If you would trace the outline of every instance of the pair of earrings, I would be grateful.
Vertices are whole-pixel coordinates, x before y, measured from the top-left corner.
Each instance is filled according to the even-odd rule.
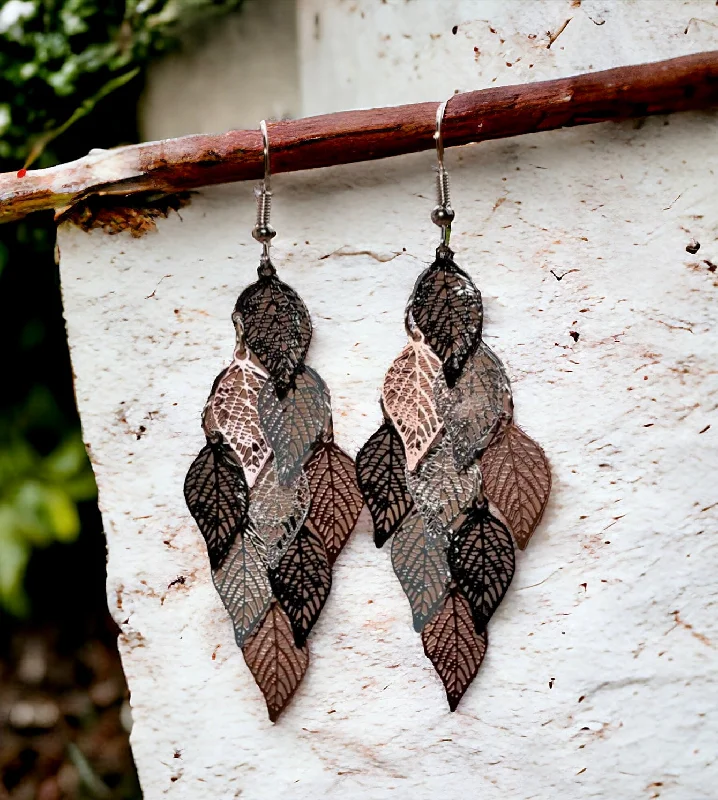
[[[237,335],[232,363],[216,378],[201,419],[207,441],[188,471],[184,487],[186,502],[206,542],[214,584],[233,622],[236,641],[264,697],[273,722],[293,697],[308,667],[307,639],[330,593],[333,565],[354,527],[365,502],[371,514],[377,548],[391,539],[391,562],[410,604],[415,629],[420,632],[425,652],[443,683],[452,712],[475,676],[487,651],[487,624],[506,593],[515,571],[515,547],[525,548],[544,511],[552,485],[549,466],[541,447],[514,424],[511,388],[500,360],[482,340],[483,311],[480,291],[454,260],[449,241],[454,213],[450,205],[448,176],[443,159],[442,123],[447,102],[437,108],[436,129],[438,203],[431,216],[442,232],[434,263],[419,276],[404,315],[409,342],[386,374],[381,400],[384,422],[359,451],[356,463],[334,443],[329,388],[305,360],[313,331],[309,314],[298,293],[278,278],[269,251],[275,232],[269,224],[272,197],[267,126],[262,120],[265,178],[257,190],[258,214],[253,236],[263,247],[256,281],[241,293],[232,316]]]

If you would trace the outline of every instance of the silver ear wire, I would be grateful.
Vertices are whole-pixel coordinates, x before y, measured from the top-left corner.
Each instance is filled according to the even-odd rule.
[[[272,193],[271,188],[271,176],[269,150],[269,142],[266,121],[262,120],[260,125],[263,141],[264,177],[261,185],[254,188],[257,201],[257,221],[252,233],[253,238],[264,246],[261,260],[262,264],[271,263],[269,251],[272,239],[276,236],[276,232],[270,223]]]
[[[440,248],[442,252],[448,251],[451,231],[451,224],[455,216],[450,200],[449,176],[444,164],[444,150],[442,124],[449,99],[438,106],[436,117],[436,127],[434,135],[438,163],[437,182],[437,204],[432,211],[431,216],[432,221],[442,229]]]

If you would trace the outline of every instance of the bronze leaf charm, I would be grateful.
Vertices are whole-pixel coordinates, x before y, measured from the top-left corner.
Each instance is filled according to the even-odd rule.
[[[471,607],[477,633],[483,631],[508,590],[515,571],[515,556],[512,538],[507,528],[489,512],[487,504],[477,504],[469,510],[463,523],[449,541],[448,559],[452,577]]]
[[[445,688],[450,710],[455,711],[461,699],[476,675],[485,655],[488,642],[487,631],[476,632],[470,606],[456,586],[452,584],[441,609],[434,617],[427,622],[422,632],[422,640],[425,654],[431,661]]]
[[[475,350],[480,342],[483,319],[481,294],[471,279],[453,260],[449,255],[438,258],[417,280],[410,303],[411,316],[429,345],[442,362],[447,385],[451,388],[461,373],[467,359]]]
[[[541,447],[515,424],[510,424],[505,430],[484,453],[481,459],[481,467],[487,495],[507,522],[519,549],[525,549],[531,536],[542,518],[551,491],[551,472],[547,459]]]
[[[216,439],[209,439],[188,470],[184,484],[184,492],[186,503],[206,542],[210,563],[214,570],[221,565],[236,538],[247,524],[248,489],[241,466],[231,448],[218,435]]]
[[[440,539],[427,536],[423,520],[420,514],[414,510],[409,514],[400,528],[393,537],[391,553],[392,565],[412,608],[414,629],[419,632],[440,606],[445,596],[451,578],[446,553],[446,544]]]
[[[272,275],[260,274],[259,279],[244,290],[237,301],[235,312],[241,316],[246,343],[272,378],[279,396],[283,396],[292,379],[303,363],[311,340],[312,332],[311,320],[306,306],[295,290],[280,280],[271,267]]]
[[[318,534],[324,540],[330,565],[332,565],[341,551],[355,526],[364,503],[356,481],[354,461],[331,441],[319,446],[305,467],[311,498],[311,506],[306,525]]]
[[[269,578],[273,592],[290,621],[297,647],[302,647],[318,618],[330,592],[332,580],[332,574],[324,542],[320,535],[304,526],[295,537],[277,565],[269,570]]]
[[[293,697],[308,668],[309,654],[306,646],[300,648],[296,646],[289,619],[275,600],[270,606],[261,624],[246,641],[243,650],[244,658],[264,696],[270,720],[274,723]]]
[[[393,425],[386,420],[383,425],[374,433],[357,454],[356,463],[357,478],[360,490],[369,509],[373,521],[375,545],[380,548],[400,526],[413,506],[413,501],[407,487],[406,474],[406,460],[401,439]]]
[[[441,362],[428,346],[420,338],[410,342],[391,366],[385,378],[382,395],[385,410],[402,439],[406,456],[407,468],[412,472],[422,457],[428,450],[441,429],[442,422],[436,408],[434,397],[434,382],[441,369]]]

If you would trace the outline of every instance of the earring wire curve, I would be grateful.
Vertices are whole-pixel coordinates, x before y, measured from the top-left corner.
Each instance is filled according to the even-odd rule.
[[[442,127],[445,113],[450,98],[437,106],[436,119],[436,126],[434,135],[438,165],[437,180],[437,204],[431,214],[432,221],[441,228],[441,239],[439,249],[441,256],[450,253],[449,244],[451,232],[451,224],[455,216],[454,212],[451,206],[449,176],[444,164],[444,148]]]
[[[255,195],[257,199],[257,221],[252,233],[253,238],[263,245],[263,250],[261,262],[267,264],[271,263],[270,256],[270,249],[271,241],[276,235],[276,231],[270,224],[272,192],[271,187],[271,175],[269,145],[269,140],[266,121],[262,119],[260,126],[263,142],[264,177],[261,185],[255,188]]]

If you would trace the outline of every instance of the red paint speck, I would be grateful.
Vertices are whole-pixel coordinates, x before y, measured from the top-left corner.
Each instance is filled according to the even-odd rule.
[[[27,169],[23,168],[17,172],[17,177],[19,178],[24,178],[27,172]]]

